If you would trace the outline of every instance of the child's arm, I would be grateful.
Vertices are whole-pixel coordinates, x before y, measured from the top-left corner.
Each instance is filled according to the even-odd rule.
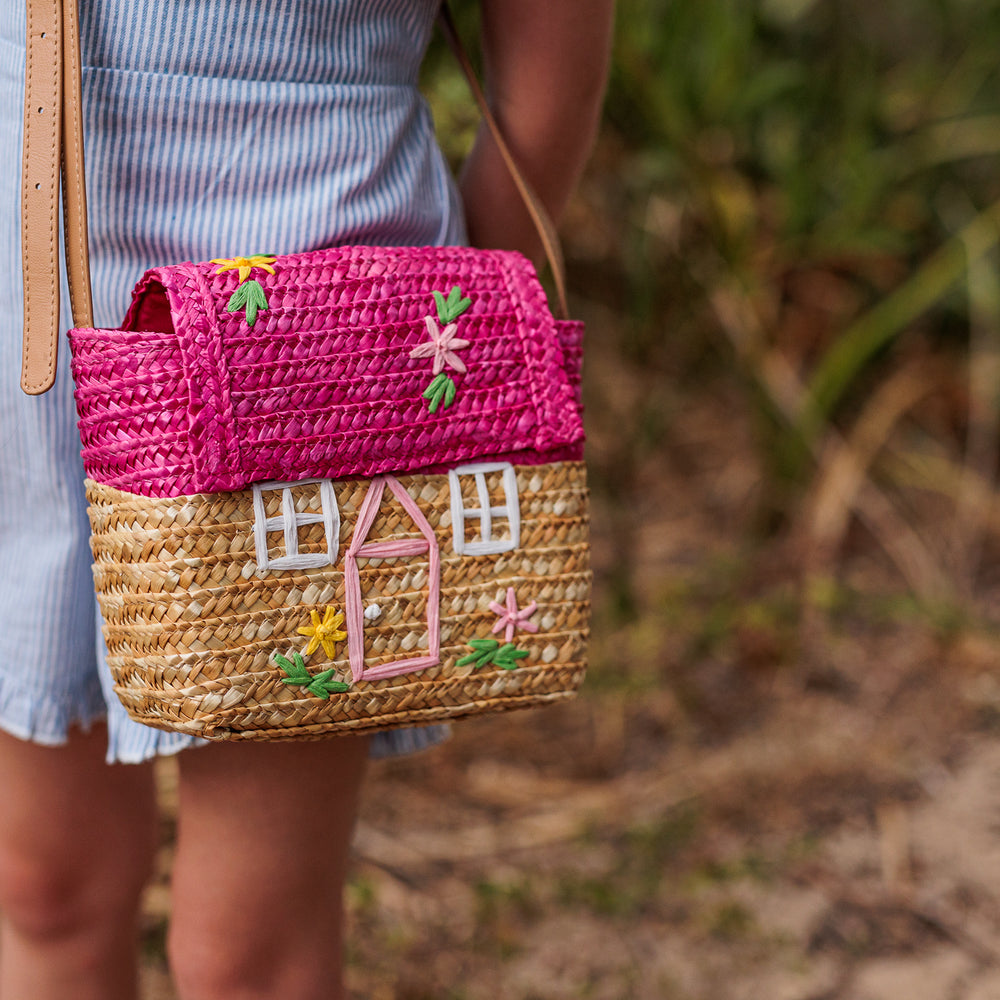
[[[613,19],[613,0],[482,0],[483,49],[489,101],[520,168],[554,219],[559,217],[581,172],[595,136],[606,79]],[[461,186],[472,244],[483,247],[518,249],[537,258],[540,242],[489,133],[483,125],[461,174]]]

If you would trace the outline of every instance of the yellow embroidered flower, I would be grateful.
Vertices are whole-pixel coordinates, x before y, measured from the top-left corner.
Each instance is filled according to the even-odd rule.
[[[327,607],[322,622],[318,611],[310,611],[312,626],[299,627],[297,633],[311,637],[305,652],[309,656],[321,646],[329,659],[334,659],[336,643],[347,638],[347,633],[339,628],[344,623],[344,614],[336,611],[331,607]]]
[[[246,257],[240,256],[229,259],[212,259],[211,263],[222,265],[216,271],[216,275],[228,270],[238,269],[239,281],[241,283],[246,280],[253,268],[259,268],[273,275],[276,273],[271,264],[275,261],[276,257],[257,254]]]

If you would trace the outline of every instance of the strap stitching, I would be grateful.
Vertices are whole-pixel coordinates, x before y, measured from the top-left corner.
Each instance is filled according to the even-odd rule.
[[[35,333],[33,302],[36,296],[24,294],[25,332],[22,355],[25,388],[34,392],[42,391],[50,385],[54,376],[58,338],[58,265],[56,225],[58,135],[56,131],[59,73],[59,58],[52,60],[52,89],[55,99],[51,113],[48,192],[49,232],[53,234],[48,243],[49,269],[49,302],[53,304],[47,315],[47,329],[41,334]],[[28,26],[28,42],[26,50],[26,89],[25,154],[22,172],[22,184],[25,198],[31,199],[29,165],[33,115],[31,97],[33,93],[35,36],[36,20],[29,7]],[[42,350],[48,359],[47,367],[39,381],[31,381],[29,366],[39,352],[35,347],[45,338]],[[28,232],[27,217],[22,222],[22,254],[28,244]],[[26,293],[29,282],[35,279],[26,268],[24,281]],[[53,29],[58,54],[58,27]]]

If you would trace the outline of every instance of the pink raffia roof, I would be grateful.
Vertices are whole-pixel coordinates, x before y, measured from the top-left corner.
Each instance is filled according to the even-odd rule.
[[[436,468],[485,457],[508,456],[527,463],[581,457],[583,433],[578,396],[582,324],[554,321],[532,266],[517,253],[459,248],[381,248],[347,247],[276,258],[273,276],[259,269],[252,272],[268,299],[251,327],[244,312],[226,310],[240,277],[233,268],[218,274],[215,263],[188,264],[152,269],[140,280],[121,330],[75,330],[71,334],[84,460],[88,476],[118,488],[152,497],[240,489],[255,481],[362,476]],[[439,321],[433,291],[447,295],[456,284],[471,303],[450,325]],[[453,380],[454,401],[431,412],[425,393],[435,376]]]

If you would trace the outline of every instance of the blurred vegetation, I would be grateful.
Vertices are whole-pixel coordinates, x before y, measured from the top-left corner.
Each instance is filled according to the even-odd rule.
[[[622,4],[615,71],[608,104],[609,126],[631,153],[623,194],[633,230],[621,250],[647,321],[631,337],[638,354],[648,355],[673,291],[661,277],[678,267],[710,296],[723,285],[736,284],[746,296],[763,295],[778,312],[761,316],[761,329],[733,331],[753,336],[737,345],[752,369],[760,353],[776,343],[804,359],[799,367],[807,393],[797,406],[779,399],[807,441],[815,440],[821,420],[850,413],[871,390],[870,364],[928,310],[935,310],[933,336],[962,340],[969,326],[969,266],[996,246],[1000,114],[995,46],[1000,36],[1000,4],[921,0],[874,5],[848,1],[772,0],[765,2],[649,0]],[[803,274],[826,271],[832,289],[842,282],[838,314],[827,328],[776,330],[801,291]],[[795,343],[782,345],[781,333],[795,334]]]
[[[596,554],[600,626],[634,623],[630,637],[645,653],[658,649],[668,622],[700,622],[682,656],[702,658],[735,641],[749,658],[787,657],[789,637],[812,619],[856,611],[859,603],[839,574],[844,559],[857,544],[879,551],[895,591],[863,602],[866,615],[923,616],[945,635],[984,610],[976,599],[995,578],[998,533],[995,496],[1000,417],[1000,60],[1000,0],[619,0],[613,69],[603,131],[590,169],[564,229],[577,309],[588,322],[591,374],[587,381],[592,486],[607,552]],[[655,469],[682,468],[678,421],[714,393],[717,418],[746,439],[755,475],[739,521],[720,519],[719,532],[735,533],[727,552],[704,551],[699,568],[642,588],[635,569],[650,541],[641,531],[642,497],[655,493]],[[445,148],[457,160],[467,145],[477,117],[443,46],[432,52],[427,80]],[[458,16],[467,37],[475,37],[476,4],[461,4]],[[781,579],[763,587],[760,567],[782,561]]]

